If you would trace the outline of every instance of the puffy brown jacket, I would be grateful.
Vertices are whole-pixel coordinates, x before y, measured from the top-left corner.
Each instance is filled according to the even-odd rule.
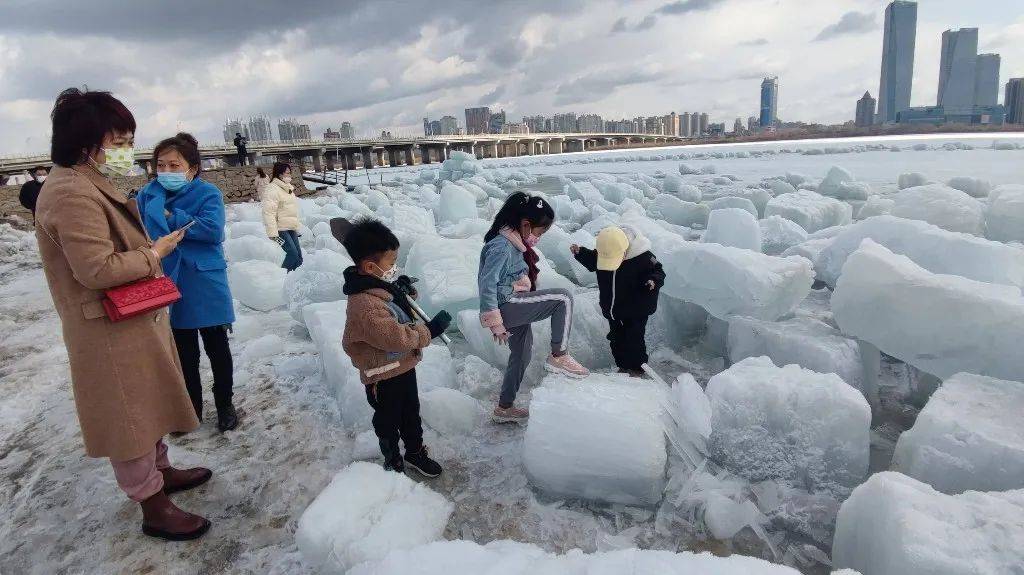
[[[368,386],[381,380],[395,377],[414,369],[422,358],[421,349],[427,347],[431,340],[429,329],[422,323],[415,323],[398,305],[394,304],[392,295],[382,288],[374,288],[348,295],[346,325],[342,340],[343,348],[360,374],[361,381]]]

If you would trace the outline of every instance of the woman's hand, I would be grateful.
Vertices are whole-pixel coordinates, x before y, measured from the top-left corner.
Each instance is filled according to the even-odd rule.
[[[580,248],[577,244],[571,244],[569,248],[572,254],[574,255],[578,255]]]
[[[157,239],[153,244],[152,248],[158,255],[162,259],[174,251],[179,243],[183,238],[185,234],[185,230],[179,229]]]

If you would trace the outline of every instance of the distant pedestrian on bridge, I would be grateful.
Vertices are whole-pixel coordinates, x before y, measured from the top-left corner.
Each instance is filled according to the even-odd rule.
[[[247,150],[246,146],[247,142],[247,138],[243,136],[237,131],[233,142],[237,151],[237,157],[239,166],[243,166],[247,165]]]
[[[32,169],[32,179],[25,183],[22,187],[19,194],[19,200],[22,206],[32,212],[34,219],[37,200],[42,186],[48,175],[48,170],[43,166],[38,166]]]
[[[134,166],[135,119],[124,105],[107,92],[83,92],[73,88],[60,93],[53,109],[51,158],[55,166],[38,198],[36,236],[43,268],[62,327],[69,360],[74,400],[87,456],[109,458],[119,487],[133,500],[140,503],[143,515],[142,530],[146,535],[173,540],[196,539],[209,529],[210,521],[180,509],[171,502],[167,494],[197,487],[211,478],[212,472],[206,468],[178,469],[171,467],[163,437],[168,433],[190,431],[199,425],[186,389],[165,307],[115,321],[110,320],[104,304],[106,290],[162,274],[161,259],[174,252],[185,233],[177,229],[151,242],[141,222],[136,202],[117,189],[112,177],[128,175]],[[97,513],[92,519],[113,519],[121,514],[115,509]],[[104,491],[100,485],[81,486],[83,492]],[[79,480],[90,480],[88,471]]]

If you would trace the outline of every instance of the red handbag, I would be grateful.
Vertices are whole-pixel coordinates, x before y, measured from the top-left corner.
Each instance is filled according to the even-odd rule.
[[[148,278],[106,290],[105,297],[102,302],[109,318],[113,322],[117,322],[171,305],[181,299],[181,294],[174,282],[166,276],[161,276],[154,278]]]

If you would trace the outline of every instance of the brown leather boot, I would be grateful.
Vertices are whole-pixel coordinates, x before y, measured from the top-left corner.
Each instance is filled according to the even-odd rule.
[[[206,483],[212,476],[212,470],[200,467],[187,469],[177,469],[172,467],[168,467],[160,470],[164,480],[164,493],[168,495],[178,492],[188,490]]]
[[[164,492],[161,491],[140,503],[143,513],[143,522],[142,529],[143,533],[149,536],[174,541],[183,541],[197,539],[209,530],[211,523],[203,517],[186,512],[180,509],[171,502]]]

